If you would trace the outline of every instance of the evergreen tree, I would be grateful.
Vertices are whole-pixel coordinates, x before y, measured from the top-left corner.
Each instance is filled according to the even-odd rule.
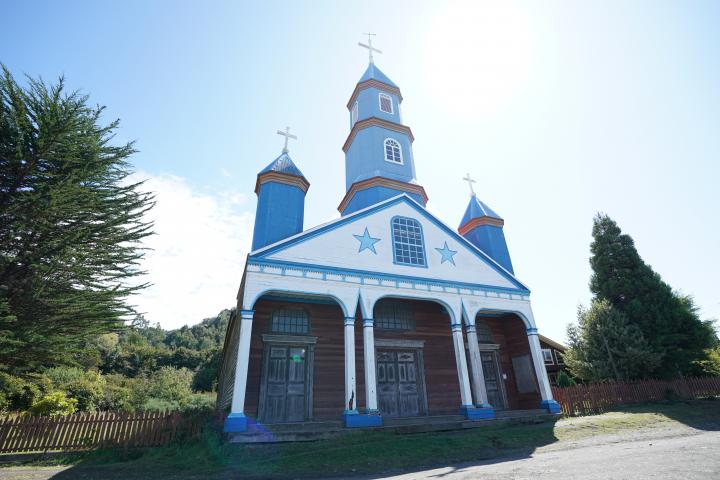
[[[596,299],[608,300],[617,311],[623,313],[630,323],[637,326],[649,343],[653,351],[663,358],[658,367],[646,374],[664,377],[699,373],[697,363],[707,356],[706,349],[710,348],[716,340],[711,322],[700,320],[691,297],[675,294],[669,285],[641,259],[630,236],[623,234],[617,224],[606,215],[598,214],[594,220],[590,263],[593,271],[590,288]]]
[[[589,309],[578,308],[578,325],[568,325],[569,347],[563,356],[567,368],[573,375],[586,381],[596,382],[611,379],[620,381],[644,378],[658,366],[662,357],[654,352],[637,326],[630,324],[624,314],[615,309],[608,300],[594,300]]]
[[[0,77],[0,369],[16,373],[36,371],[48,366],[69,363],[88,337],[118,329],[133,311],[126,302],[129,295],[145,286],[133,278],[142,273],[137,266],[142,253],[139,242],[151,232],[151,225],[143,219],[145,212],[153,206],[152,196],[139,191],[139,183],[130,183],[127,159],[135,152],[131,143],[118,146],[111,144],[119,121],[101,124],[102,107],[90,107],[86,96],[65,91],[63,79],[53,86],[28,77],[26,86],[20,86],[3,65]]]

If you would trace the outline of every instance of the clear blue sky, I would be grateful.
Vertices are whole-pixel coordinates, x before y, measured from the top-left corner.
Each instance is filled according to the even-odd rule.
[[[506,219],[506,236],[518,277],[530,286],[536,318],[542,332],[561,340],[578,304],[589,302],[589,247],[592,218],[597,210],[609,213],[634,240],[643,258],[675,288],[695,296],[704,317],[720,317],[718,187],[720,176],[720,2],[605,1],[585,2],[426,2],[50,1],[6,0],[1,4],[0,59],[18,76],[25,73],[51,80],[64,73],[69,86],[90,93],[92,101],[108,106],[106,119],[122,118],[119,140],[137,140],[136,170],[158,194],[156,250],[147,263],[155,288],[135,300],[151,319],[169,327],[195,322],[233,305],[252,231],[255,174],[281,152],[282,140],[274,131],[289,124],[300,138],[291,145],[291,154],[311,183],[306,204],[306,229],[334,217],[344,191],[343,143],[348,133],[346,102],[367,64],[366,52],[355,45],[369,29],[377,33],[376,45],[383,50],[376,63],[403,89],[403,119],[413,130],[417,175],[430,197],[429,208],[451,226],[457,226],[469,197],[461,177],[468,171],[477,179],[478,196]]]

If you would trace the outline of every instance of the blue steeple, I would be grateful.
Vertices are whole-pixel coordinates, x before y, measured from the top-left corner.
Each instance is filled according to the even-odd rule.
[[[483,202],[473,193],[458,230],[460,234],[484,252],[504,268],[514,274],[512,263],[503,230],[504,220],[499,215]]]
[[[301,232],[303,228],[305,195],[309,187],[309,183],[297,166],[293,162],[288,153],[286,144],[281,155],[274,160],[258,174],[255,191],[258,199],[252,246],[253,251]]]
[[[374,64],[371,55],[369,65],[357,84],[347,105],[350,115],[350,133],[344,145],[346,173],[346,194],[338,209],[345,215],[403,193],[406,193],[424,206],[428,200],[424,190],[416,181],[412,144],[414,138],[410,128],[402,123],[400,107],[403,99],[399,88]]]

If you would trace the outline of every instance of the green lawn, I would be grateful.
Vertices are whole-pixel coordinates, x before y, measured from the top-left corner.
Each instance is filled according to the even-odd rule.
[[[156,476],[170,475],[174,478],[202,478],[214,473],[220,478],[242,476],[262,478],[274,477],[339,476],[426,467],[486,459],[508,455],[529,455],[538,447],[559,442],[575,441],[598,435],[622,433],[632,430],[658,428],[681,424],[693,426],[720,425],[720,402],[713,400],[663,404],[641,405],[594,416],[562,419],[554,423],[481,428],[462,431],[405,435],[383,432],[357,432],[337,439],[302,443],[255,445],[223,444],[217,434],[208,432],[202,440],[186,444],[126,453],[116,451],[94,452],[54,461],[74,464],[76,474],[85,478],[147,478],[155,472]]]

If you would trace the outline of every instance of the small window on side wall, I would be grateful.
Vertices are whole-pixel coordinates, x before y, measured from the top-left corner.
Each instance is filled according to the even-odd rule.
[[[358,118],[358,102],[356,101],[353,106],[351,112],[351,128],[357,122]]]
[[[379,106],[381,111],[389,114],[393,114],[393,105],[391,96],[380,92],[379,97]]]
[[[303,334],[309,334],[309,319],[307,314],[304,310],[296,309],[281,309],[273,312],[271,320],[271,332],[276,333]]]
[[[544,363],[550,365],[554,364],[553,356],[552,354],[552,350],[550,349],[542,349],[543,359],[544,357]]]

